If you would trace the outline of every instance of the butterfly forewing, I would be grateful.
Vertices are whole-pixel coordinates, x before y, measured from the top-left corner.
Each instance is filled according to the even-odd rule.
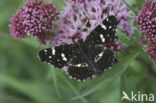
[[[76,51],[77,45],[69,44],[71,45],[66,45],[58,46],[54,47],[41,50],[38,55],[39,55],[40,60],[43,62],[45,62],[45,63],[54,65],[54,66],[59,68],[61,69],[63,67],[69,62],[73,55]]]
[[[89,44],[100,44],[109,43],[107,44],[113,43],[116,37],[115,34],[115,30],[117,26],[119,23],[119,22],[115,16],[110,16],[108,17],[100,24],[90,33],[86,39],[86,40],[85,42]]]

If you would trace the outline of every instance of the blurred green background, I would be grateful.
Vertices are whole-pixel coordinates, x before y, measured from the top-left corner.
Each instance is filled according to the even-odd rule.
[[[114,66],[113,69],[106,71],[101,77],[95,78],[91,81],[82,82],[78,82],[74,80],[69,79],[68,75],[65,74],[64,70],[55,69],[51,66],[42,63],[37,59],[37,54],[40,49],[45,48],[45,46],[40,46],[36,39],[28,38],[24,40],[15,40],[10,34],[8,24],[11,17],[16,11],[18,8],[18,6],[22,6],[22,0],[1,0],[0,3],[0,103],[96,103],[121,103],[122,91],[125,91],[129,96],[132,90],[136,93],[139,91],[144,94],[146,93],[148,94],[153,93],[156,97],[156,66],[142,49],[141,45],[138,42],[141,33],[139,30],[134,33],[135,38],[131,39],[126,39],[123,33],[118,30],[118,34],[123,44],[128,46],[127,50],[118,52],[118,56],[121,61]],[[146,0],[129,0],[132,4],[133,9],[137,12],[140,10],[145,1]],[[60,7],[59,9],[60,11],[63,4],[61,0],[47,0]],[[139,103],[156,103],[156,98],[154,102],[136,102]],[[132,102],[124,100],[123,103],[136,103]],[[136,22],[135,25],[137,27]]]

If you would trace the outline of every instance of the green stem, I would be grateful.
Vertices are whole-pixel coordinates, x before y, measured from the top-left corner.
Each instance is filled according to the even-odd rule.
[[[52,75],[52,79],[56,90],[57,95],[59,98],[60,100],[62,97],[59,90],[57,83],[56,71],[52,68],[53,69],[50,69]]]
[[[120,93],[120,98],[122,98],[122,93],[124,90],[124,75],[122,74],[120,78],[121,82],[121,86],[120,91],[121,95]],[[121,103],[125,103],[123,102],[121,101]]]
[[[107,11],[107,16],[109,16],[109,12],[110,8],[108,6]]]
[[[124,0],[123,1],[133,12],[137,17],[138,15],[138,14],[128,3]]]

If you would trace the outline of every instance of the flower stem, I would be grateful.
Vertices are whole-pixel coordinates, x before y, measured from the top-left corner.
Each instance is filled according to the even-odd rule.
[[[123,1],[133,12],[137,17],[138,15],[138,14],[128,3],[124,0]]]
[[[108,6],[107,11],[107,16],[109,16],[109,12],[110,8]]]
[[[52,74],[51,73],[52,77],[56,91],[57,95],[59,98],[60,99],[62,99],[62,97],[59,90],[57,83],[56,70],[55,72],[54,68],[50,69],[50,70]]]

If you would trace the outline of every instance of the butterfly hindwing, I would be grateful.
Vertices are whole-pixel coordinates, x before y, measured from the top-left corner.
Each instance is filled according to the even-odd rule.
[[[89,64],[87,62],[85,57],[82,57],[84,56],[80,54],[82,53],[76,53],[74,57],[72,59],[71,63],[70,63],[68,71],[69,71],[69,74],[71,77],[76,79],[82,81],[86,79],[91,78],[94,73],[89,66]]]
[[[54,47],[41,50],[38,55],[41,61],[55,66],[56,67],[61,69],[63,67],[69,62],[72,57],[72,53],[73,55],[75,51],[76,52],[77,45],[69,44],[71,45],[63,45]]]
[[[91,48],[94,55],[90,55],[89,57],[86,57],[80,52],[76,54],[75,55],[72,59],[71,63],[70,63],[68,71],[69,71],[69,75],[72,77],[82,81],[88,78],[92,78],[92,75],[97,75],[101,74],[110,67],[112,67],[114,63],[113,64],[114,60],[114,55],[113,51],[108,48],[107,48],[102,45],[92,45]],[[90,53],[89,50],[88,53]],[[88,62],[91,61],[93,62]]]
[[[98,70],[99,68],[99,71],[103,71],[102,72],[108,69],[110,68],[108,67],[112,67],[114,65],[114,61],[115,59],[113,51],[108,48],[105,47],[101,45],[102,46],[98,46],[96,47],[100,49],[101,47],[101,52],[98,53],[94,58],[95,65]]]
[[[106,43],[110,44],[108,43],[113,43],[116,37],[115,34],[115,30],[117,26],[119,23],[119,22],[115,16],[111,16],[107,17],[107,18],[103,20],[103,22],[96,27],[88,36],[85,41],[86,43],[93,44],[102,44]]]

